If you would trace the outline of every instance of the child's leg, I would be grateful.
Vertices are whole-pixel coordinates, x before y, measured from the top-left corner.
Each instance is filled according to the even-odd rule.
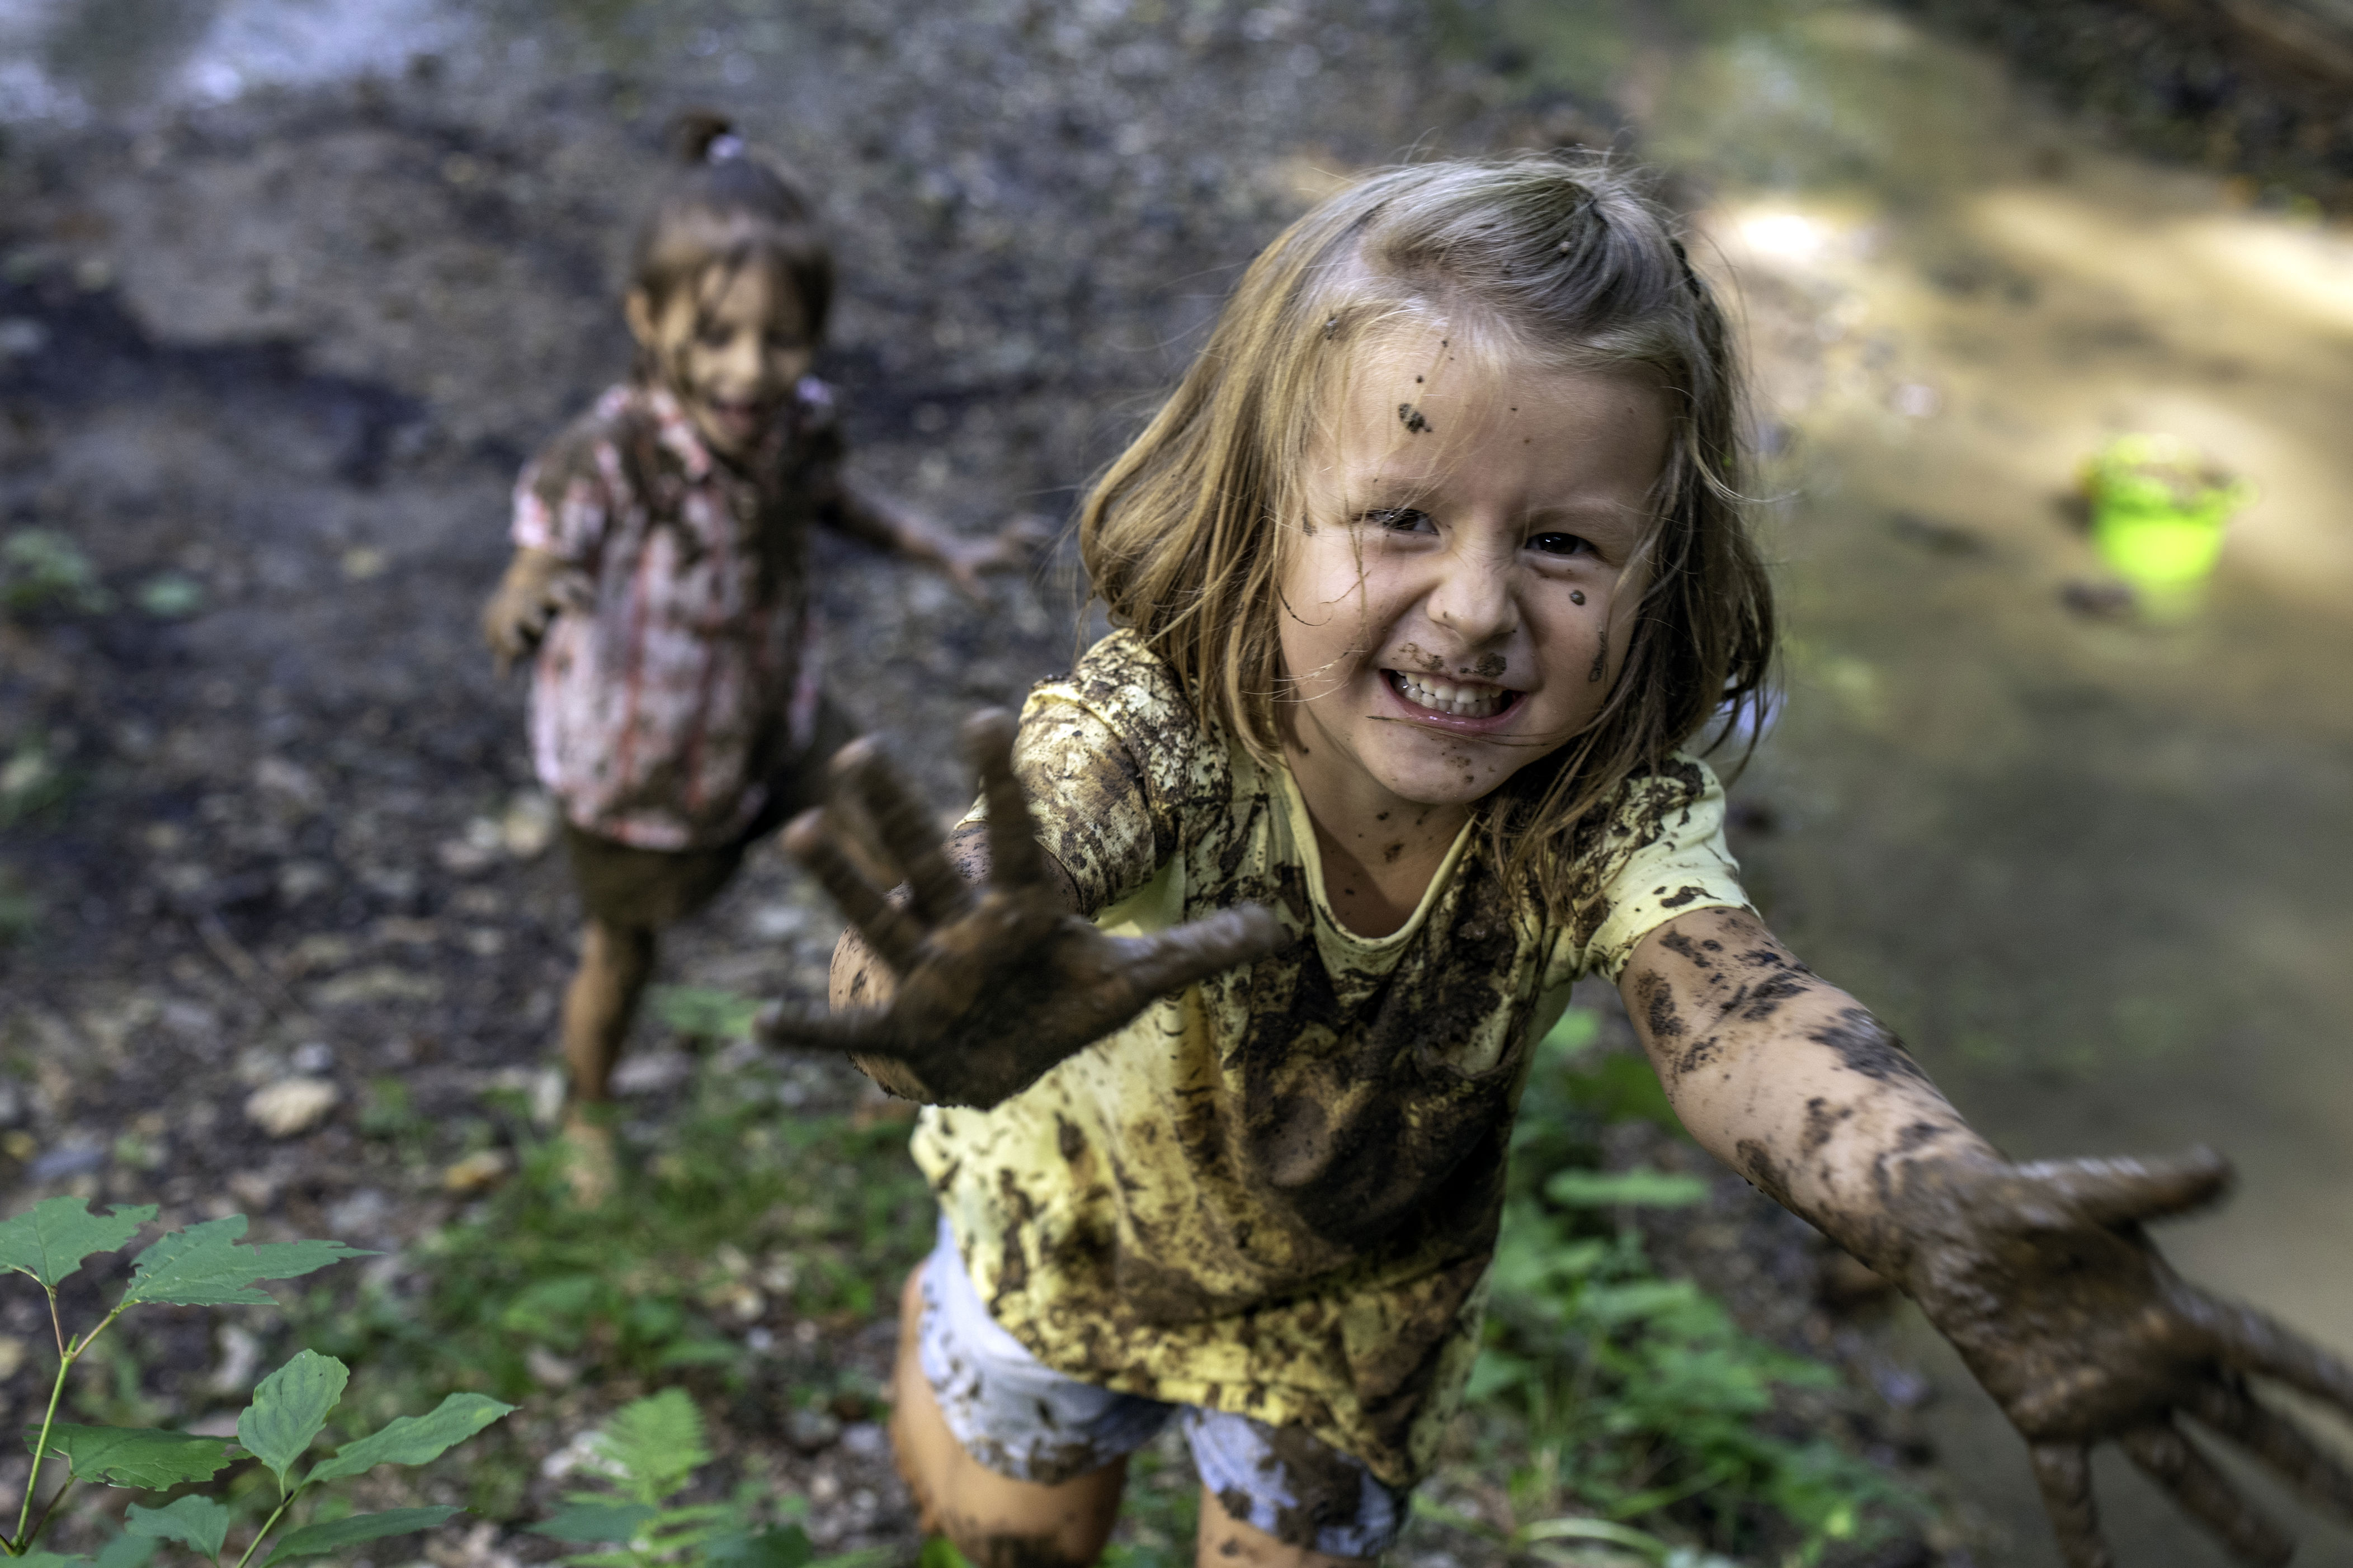
[[[1094,1470],[1055,1485],[1014,1479],[980,1465],[954,1436],[920,1363],[918,1331],[923,1309],[922,1283],[924,1266],[917,1266],[902,1289],[899,1349],[893,1377],[891,1435],[900,1469],[917,1502],[922,1529],[946,1535],[977,1568],[1084,1568],[1099,1557],[1115,1520],[1126,1473],[1124,1455]]]
[[[1183,1419],[1187,1438],[1203,1485],[1197,1545],[1197,1568],[1339,1568],[1375,1562],[1394,1543],[1408,1516],[1410,1492],[1382,1482],[1357,1458],[1327,1445],[1300,1426],[1275,1426],[1236,1414],[1187,1407]]]
[[[620,926],[592,916],[585,925],[580,964],[566,992],[563,1013],[563,1044],[569,1076],[571,1100],[575,1106],[597,1104],[610,1100],[610,1079],[629,1025],[653,968],[657,941],[652,927]]]
[[[1202,1489],[1197,1541],[1197,1568],[1345,1568],[1378,1561],[1373,1557],[1339,1557],[1285,1543],[1229,1513],[1215,1492],[1206,1483]]]

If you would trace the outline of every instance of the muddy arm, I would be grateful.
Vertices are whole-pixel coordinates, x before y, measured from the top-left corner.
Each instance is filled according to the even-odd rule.
[[[2284,1415],[2265,1407],[2249,1389],[2250,1373],[2278,1379],[2342,1415],[2353,1413],[2353,1368],[2252,1308],[2212,1297],[2179,1278],[2144,1232],[2143,1223],[2207,1205],[2228,1185],[2230,1165],[2209,1150],[2162,1160],[2079,1160],[2014,1165],[1969,1129],[1892,1037],[1849,996],[1808,973],[1751,914],[1719,908],[1685,914],[1643,939],[1620,980],[1631,1016],[1679,1115],[1700,1142],[1914,1297],[2024,1437],[2048,1514],[2068,1568],[2113,1568],[2094,1504],[2087,1454],[2094,1444],[2112,1440],[2197,1523],[2246,1563],[2284,1564],[2294,1540],[2246,1500],[2184,1429],[2189,1420],[2238,1444],[2321,1508],[2353,1518],[2353,1474]]]
[[[942,570],[968,595],[979,597],[981,574],[1025,567],[1045,538],[1045,531],[1030,520],[1018,520],[990,537],[968,537],[951,531],[913,507],[844,479],[829,515],[836,528],[877,547]]]
[[[1968,1127],[1893,1036],[1851,996],[1811,973],[1752,914],[1713,908],[1683,915],[1647,935],[1628,964],[1620,985],[1641,1039],[1681,1120],[1699,1142],[1772,1197],[1818,1226],[1864,1261],[1900,1279],[1902,1237],[1890,1233],[1884,1211],[1902,1167],[1926,1152],[1999,1158]]]

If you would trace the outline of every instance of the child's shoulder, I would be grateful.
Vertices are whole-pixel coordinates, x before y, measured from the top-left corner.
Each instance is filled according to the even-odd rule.
[[[1185,712],[1189,722],[1192,711],[1183,683],[1175,669],[1135,630],[1121,627],[1099,640],[1082,655],[1069,675],[1038,683],[1037,690],[1069,697],[1085,705],[1111,711],[1161,716],[1172,709]]]
[[[1066,754],[1073,748],[1108,748],[1157,795],[1193,797],[1216,790],[1226,775],[1226,747],[1212,741],[1178,673],[1134,630],[1115,630],[1086,650],[1068,675],[1036,683],[1023,710],[1025,740],[1034,734],[1033,747]]]
[[[574,480],[611,477],[629,451],[655,437],[659,420],[640,388],[626,383],[607,389],[590,406],[579,413],[538,451],[528,468],[538,489],[560,489]]]

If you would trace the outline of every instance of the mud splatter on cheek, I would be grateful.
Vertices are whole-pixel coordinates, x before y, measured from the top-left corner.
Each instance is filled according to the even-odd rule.
[[[1481,679],[1492,679],[1499,678],[1505,673],[1507,667],[1506,657],[1499,653],[1493,653],[1481,657],[1472,667],[1471,673]]]
[[[1410,403],[1402,403],[1398,405],[1398,416],[1409,433],[1416,435],[1426,433],[1434,429],[1418,406]]]
[[[1607,668],[1607,645],[1597,648],[1593,662],[1589,669],[1588,678],[1588,683],[1599,683],[1604,679]]]

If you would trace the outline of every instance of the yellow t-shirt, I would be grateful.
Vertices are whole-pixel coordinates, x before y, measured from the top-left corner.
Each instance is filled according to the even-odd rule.
[[[1195,721],[1171,670],[1124,631],[1096,644],[1068,679],[1039,684],[1024,707],[1016,762],[1045,847],[1071,874],[1099,927],[1120,935],[1150,932],[1249,900],[1269,905],[1296,939],[1285,951],[1173,994],[992,1110],[931,1107],[913,1142],[990,1313],[1046,1364],[1088,1384],[1304,1427],[1398,1486],[1424,1474],[1474,1359],[1485,1276],[1495,1239],[1509,1130],[1535,1039],[1560,1016],[1572,981],[1589,968],[1615,977],[1643,934],[1688,909],[1746,904],[1722,837],[1722,791],[1704,765],[1686,758],[1628,784],[1596,865],[1567,925],[1549,918],[1535,889],[1508,890],[1467,826],[1403,928],[1373,940],[1343,928],[1326,900],[1313,827],[1286,770],[1269,772]]]

